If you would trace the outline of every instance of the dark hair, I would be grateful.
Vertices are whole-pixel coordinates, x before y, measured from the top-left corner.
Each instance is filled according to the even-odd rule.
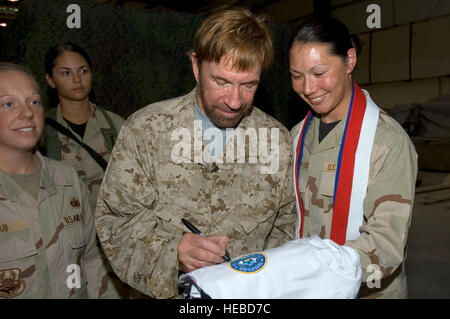
[[[91,68],[91,61],[88,54],[83,48],[76,44],[72,43],[66,43],[51,47],[47,52],[45,58],[45,72],[51,76],[52,76],[52,71],[55,64],[55,60],[62,54],[65,52],[74,52],[79,54],[87,61],[90,68]]]
[[[344,60],[347,56],[347,51],[351,48],[355,48],[357,56],[361,51],[361,45],[357,36],[349,34],[348,28],[340,21],[329,16],[321,15],[315,15],[306,19],[298,26],[290,43],[290,48],[297,43],[307,43],[311,42],[329,44],[331,48],[331,54],[341,56]]]
[[[80,46],[74,43],[69,42],[62,44],[56,45],[50,48],[47,52],[45,58],[45,73],[51,76],[53,75],[53,68],[55,64],[55,60],[62,54],[65,52],[74,52],[80,54],[87,62],[90,68],[92,69],[91,62],[90,58],[86,51]],[[48,88],[48,105],[51,107],[59,103],[59,99],[55,89]],[[90,101],[94,102],[94,104],[96,100],[94,90],[92,87],[89,96]]]

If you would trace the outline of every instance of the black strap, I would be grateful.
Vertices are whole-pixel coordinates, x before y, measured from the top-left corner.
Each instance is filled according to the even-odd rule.
[[[103,170],[106,170],[107,166],[107,161],[102,157],[99,154],[86,144],[79,140],[72,132],[62,125],[56,121],[50,118],[46,117],[45,119],[45,123],[50,126],[52,127],[59,132],[69,137],[75,141],[84,148]]]

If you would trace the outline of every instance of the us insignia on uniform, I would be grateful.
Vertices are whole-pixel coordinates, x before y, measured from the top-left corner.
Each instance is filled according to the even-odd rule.
[[[0,298],[4,298],[8,299],[13,298],[21,294],[25,289],[26,285],[24,281],[20,276],[21,270],[17,268],[12,269],[0,270]]]
[[[244,257],[240,259],[235,260],[229,263],[229,265],[234,271],[251,274],[256,273],[263,269],[267,263],[268,260],[266,255],[262,253],[252,254]]]
[[[72,207],[79,207],[80,205],[80,203],[77,198],[74,197],[72,198],[70,203]]]

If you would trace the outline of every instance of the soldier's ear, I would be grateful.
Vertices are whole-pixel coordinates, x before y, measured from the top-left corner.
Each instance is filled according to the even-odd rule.
[[[353,71],[355,67],[357,60],[357,56],[356,51],[354,48],[350,48],[347,53],[346,61],[346,70],[347,74],[351,74]]]
[[[197,83],[199,82],[200,64],[199,60],[198,59],[197,54],[194,52],[192,52],[190,56],[192,64],[192,67],[195,79],[196,79]]]
[[[53,80],[49,74],[47,72],[45,76],[46,78],[47,84],[53,89],[55,89],[56,86]]]

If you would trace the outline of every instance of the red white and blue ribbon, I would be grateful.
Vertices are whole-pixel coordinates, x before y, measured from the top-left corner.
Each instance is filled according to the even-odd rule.
[[[338,157],[335,181],[333,203],[333,212],[330,238],[341,246],[348,240],[353,240],[360,236],[359,228],[362,224],[363,218],[363,203],[367,189],[370,164],[370,157],[379,116],[379,109],[371,99],[367,92],[359,88],[357,84],[353,82],[352,95]],[[297,233],[299,238],[303,238],[304,218],[304,209],[299,190],[299,181],[305,136],[313,115],[310,110],[302,123],[300,132],[294,142],[295,155],[294,178],[298,218]]]

